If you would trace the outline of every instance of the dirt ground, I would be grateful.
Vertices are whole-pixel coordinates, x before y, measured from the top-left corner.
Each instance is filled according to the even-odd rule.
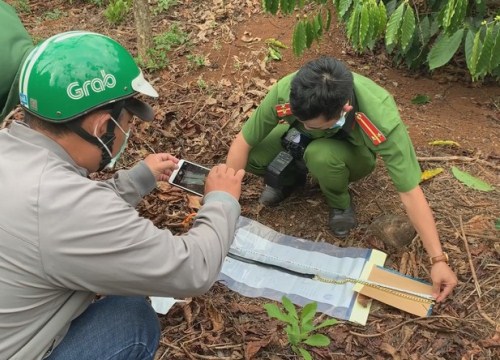
[[[223,161],[232,139],[274,81],[298,68],[308,60],[323,54],[338,57],[354,71],[370,77],[393,94],[412,138],[423,169],[442,167],[445,172],[421,185],[434,212],[444,248],[460,281],[452,297],[436,307],[431,317],[419,318],[375,302],[365,327],[344,322],[323,332],[333,340],[329,347],[311,349],[315,359],[500,359],[500,242],[495,223],[500,217],[500,141],[500,86],[492,80],[472,84],[469,76],[454,63],[431,74],[414,73],[398,68],[381,52],[358,55],[347,44],[341,27],[334,22],[331,30],[322,41],[301,58],[295,58],[290,49],[283,49],[281,61],[265,61],[267,50],[266,39],[274,38],[290,46],[294,17],[269,16],[260,11],[260,0],[186,0],[163,13],[152,16],[154,34],[160,34],[175,22],[189,35],[189,42],[166,53],[170,62],[166,69],[146,74],[160,92],[160,99],[153,104],[157,112],[155,121],[150,124],[138,123],[122,166],[128,166],[151,152],[168,152],[209,166]],[[162,316],[163,334],[157,359],[295,359],[279,322],[268,319],[262,306],[269,300],[245,298],[217,283],[207,295],[192,299],[186,306],[176,305],[167,316]],[[413,276],[429,279],[428,259],[417,236],[408,247],[399,249],[389,248],[367,230],[372,221],[383,214],[404,214],[401,203],[381,163],[372,175],[352,186],[360,225],[346,240],[337,239],[327,230],[328,209],[317,185],[310,180],[304,189],[274,209],[262,208],[256,203],[264,183],[253,175],[246,176],[241,202],[242,214],[286,234],[337,245],[377,248],[390,254],[385,266]],[[136,53],[136,38],[132,15],[121,25],[112,26],[105,19],[100,8],[87,1],[37,0],[28,2],[31,10],[20,15],[34,39],[39,40],[62,31],[82,29],[108,34]],[[140,213],[158,226],[178,233],[186,230],[185,219],[194,209],[187,194],[163,184],[139,206]],[[456,180],[450,170],[454,165],[495,186],[496,190],[488,193],[472,190]],[[415,105],[410,101],[419,94],[428,95],[430,102],[424,105]],[[453,140],[460,146],[430,146],[432,140]],[[205,57],[205,66],[196,67],[188,56]],[[58,9],[60,16],[48,16]]]

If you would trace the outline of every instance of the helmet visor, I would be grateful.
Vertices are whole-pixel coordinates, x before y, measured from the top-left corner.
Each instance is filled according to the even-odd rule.
[[[125,104],[124,107],[131,113],[139,118],[144,121],[151,122],[154,118],[154,111],[151,106],[144,102],[136,98],[132,97],[125,100]]]
[[[134,90],[142,94],[155,98],[159,96],[157,92],[152,86],[144,77],[142,71],[140,71],[138,76],[132,80],[131,85],[133,90]]]

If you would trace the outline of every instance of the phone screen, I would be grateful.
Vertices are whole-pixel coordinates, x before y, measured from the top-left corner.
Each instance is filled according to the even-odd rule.
[[[208,174],[210,170],[204,167],[185,161],[184,161],[181,166],[178,170],[177,174],[171,183],[173,184],[190,191],[202,196],[204,193],[205,179]]]

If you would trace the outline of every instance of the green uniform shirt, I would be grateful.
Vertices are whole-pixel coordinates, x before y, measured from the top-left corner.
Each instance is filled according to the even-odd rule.
[[[34,46],[31,38],[21,22],[15,11],[11,6],[0,0],[0,63],[2,68],[0,74],[0,124],[11,110],[18,104],[19,100],[18,84],[19,74],[18,70],[29,52]]]
[[[420,180],[421,170],[417,161],[415,152],[406,128],[401,119],[395,102],[391,95],[384,89],[371,80],[354,72],[354,90],[359,111],[364,113],[371,121],[386,137],[386,141],[376,146],[364,132],[356,122],[353,129],[345,140],[355,145],[368,147],[372,152],[381,156],[396,188],[400,192],[408,192],[417,186]],[[278,117],[275,106],[289,102],[291,82],[296,73],[292,73],[282,79],[272,86],[269,92],[259,106],[252,114],[241,130],[247,143],[253,147],[261,142],[282,119],[291,124],[297,122],[296,128],[313,139],[333,136],[339,129],[319,130],[306,130],[300,122],[292,115],[281,118]]]

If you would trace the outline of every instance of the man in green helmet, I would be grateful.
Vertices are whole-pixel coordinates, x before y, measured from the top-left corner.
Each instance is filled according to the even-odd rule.
[[[333,234],[339,237],[346,237],[357,222],[348,187],[349,183],[363,178],[374,170],[376,157],[380,155],[430,258],[434,297],[439,301],[443,301],[457,284],[456,276],[448,265],[448,258],[442,249],[431,210],[419,185],[421,171],[411,142],[394,101],[388,92],[367,78],[351,72],[341,61],[330,57],[323,57],[306,63],[299,71],[284,77],[273,86],[263,101],[253,113],[231,145],[226,162],[230,168],[243,169],[265,177],[266,186],[259,200],[264,205],[275,206],[285,199],[299,185],[304,183],[306,171],[316,178],[330,208],[328,224]]]
[[[0,50],[0,62],[2,69],[0,72],[0,123],[19,102],[18,85],[19,68],[27,55],[34,47],[31,37],[24,27],[14,9],[5,2],[0,0]]]
[[[152,222],[139,216],[134,208],[143,196],[154,189],[157,181],[166,181],[179,160],[167,153],[151,154],[129,170],[120,170],[108,181],[91,181],[88,174],[115,164],[126,144],[133,115],[145,121],[153,120],[153,108],[137,98],[138,94],[154,97],[159,95],[145,79],[129,53],[118,42],[99,34],[75,31],[56,35],[43,42],[30,52],[20,71],[19,81],[20,101],[25,113],[24,122],[13,122],[8,129],[0,130],[0,197],[2,204],[0,211],[0,353],[2,359],[153,359],[161,332],[157,317],[146,299],[146,295],[189,297],[206,292],[216,279],[233,238],[240,210],[239,199],[244,171],[235,171],[222,164],[212,168],[206,180],[204,202],[190,230],[184,235],[174,237],[170,231],[157,228]],[[104,295],[95,301],[95,294]]]

